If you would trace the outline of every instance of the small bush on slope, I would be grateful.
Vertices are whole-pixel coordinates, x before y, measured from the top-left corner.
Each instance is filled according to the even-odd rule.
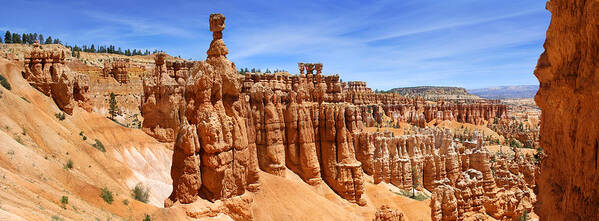
[[[114,201],[113,197],[112,192],[107,189],[107,187],[103,187],[105,188],[102,188],[102,191],[100,196],[104,199],[104,201],[108,203],[109,204],[110,204]]]
[[[7,80],[3,75],[0,75],[0,84],[8,90],[11,90],[11,86],[9,82]]]
[[[146,203],[149,201],[149,189],[145,187],[140,183],[138,183],[134,188],[132,191],[132,197],[137,200],[141,202]]]
[[[97,139],[95,139],[95,144],[92,144],[93,147],[103,152],[106,152],[104,145]]]
[[[73,161],[70,159],[68,159],[66,164],[64,165],[64,169],[72,169],[73,167]]]

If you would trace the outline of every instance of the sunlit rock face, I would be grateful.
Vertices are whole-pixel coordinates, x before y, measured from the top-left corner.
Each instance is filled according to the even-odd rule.
[[[364,198],[364,173],[373,177],[375,183],[389,183],[405,190],[426,189],[434,193],[435,216],[461,218],[473,213],[480,214],[497,207],[497,218],[506,216],[503,211],[515,211],[500,204],[488,204],[500,196],[510,197],[496,187],[489,155],[478,137],[479,144],[466,146],[454,141],[452,131],[425,126],[429,122],[447,120],[478,123],[485,123],[492,119],[507,117],[505,105],[492,101],[479,101],[457,105],[441,102],[426,102],[420,99],[410,99],[394,94],[375,94],[362,82],[342,83],[337,75],[323,75],[321,63],[299,63],[300,75],[291,75],[287,73],[239,75],[233,63],[226,58],[228,51],[222,39],[225,17],[217,14],[210,16],[210,30],[214,33],[206,61],[196,61],[184,71],[171,74],[164,55],[157,54],[154,74],[144,80],[144,99],[141,107],[144,118],[143,131],[162,141],[173,143],[173,162],[171,170],[174,189],[164,206],[171,206],[176,203],[189,204],[200,198],[212,201],[234,198],[248,191],[256,191],[260,188],[258,170],[283,177],[292,172],[298,174],[303,181],[311,185],[327,185],[343,199],[362,206],[367,204]],[[368,132],[363,128],[378,126],[392,127],[401,122],[414,125],[413,133],[397,136],[390,132]],[[402,217],[388,208],[381,208],[380,217]],[[523,164],[506,176],[519,175],[521,170],[535,171]],[[520,187],[519,185],[509,185],[504,188]]]
[[[240,91],[241,87],[234,64],[226,58],[227,50],[222,39],[222,32],[224,28],[224,16],[214,13],[210,18],[210,29],[214,34],[214,38],[207,53],[208,57],[205,62],[197,62],[191,75],[182,79],[179,85],[183,85],[183,99],[180,103],[177,116],[174,120],[178,122],[177,137],[175,144],[173,162],[171,173],[173,180],[173,192],[165,204],[169,207],[174,202],[189,203],[194,201],[197,196],[213,201],[243,194],[246,189],[257,182],[256,164],[251,162],[253,159],[249,145],[246,124],[242,111],[245,103],[240,98]]]
[[[22,76],[28,81],[30,85],[46,95],[52,98],[60,109],[66,113],[71,114],[75,106],[79,106],[89,111],[91,110],[91,106],[88,93],[89,89],[89,76],[71,71],[65,64],[65,56],[69,51],[51,50],[42,50],[37,42],[33,43],[33,48],[25,58],[25,70]]]
[[[599,152],[598,113],[599,102],[597,98],[599,91],[599,62],[597,58],[599,54],[599,7],[598,1],[564,0],[553,0],[547,2],[546,8],[553,14],[544,46],[545,50],[539,58],[534,74],[538,78],[540,85],[535,101],[542,111],[541,119],[540,144],[546,156],[542,161],[540,174],[537,178],[538,200],[535,208],[542,220],[595,220],[599,218]]]

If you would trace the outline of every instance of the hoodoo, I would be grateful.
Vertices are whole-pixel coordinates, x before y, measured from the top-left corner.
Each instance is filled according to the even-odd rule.
[[[162,139],[175,141],[172,170],[173,192],[164,205],[171,206],[175,202],[186,204],[196,201],[200,197],[212,201],[241,195],[247,190],[258,191],[258,169],[285,178],[288,169],[297,174],[305,182],[311,185],[325,184],[343,199],[361,206],[367,205],[364,195],[365,174],[373,177],[375,183],[385,182],[402,189],[425,188],[433,193],[431,205],[433,219],[474,217],[487,213],[498,219],[516,218],[525,211],[531,212],[535,196],[532,191],[535,182],[525,182],[520,174],[532,174],[523,166],[501,173],[519,184],[496,185],[498,177],[492,172],[498,164],[491,165],[490,155],[482,145],[483,137],[475,133],[473,139],[477,144],[467,145],[456,142],[453,132],[430,128],[415,129],[414,134],[397,136],[390,132],[371,132],[363,128],[379,125],[392,127],[401,121],[421,127],[436,121],[450,120],[467,123],[480,124],[506,119],[508,115],[506,106],[496,101],[480,100],[467,100],[457,104],[440,101],[433,103],[392,94],[375,93],[362,82],[341,83],[338,75],[323,75],[321,63],[298,63],[300,75],[290,75],[281,73],[238,75],[233,63],[226,58],[228,51],[222,39],[225,17],[214,13],[210,18],[210,28],[214,38],[207,53],[206,61],[195,62],[187,75],[176,80],[163,73],[162,60],[156,60],[156,75],[143,85],[148,95],[143,106],[144,126],[157,125],[144,130],[149,134]],[[155,110],[164,110],[168,114],[156,123]],[[522,158],[522,165],[529,161]]]

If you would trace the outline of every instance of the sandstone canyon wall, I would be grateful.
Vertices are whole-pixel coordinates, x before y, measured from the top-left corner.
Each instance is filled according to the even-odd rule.
[[[553,14],[544,46],[545,50],[540,57],[534,74],[540,82],[540,87],[535,99],[538,106],[542,109],[540,139],[540,144],[546,156],[542,161],[540,174],[537,178],[538,186],[538,200],[536,210],[542,220],[599,220],[599,214],[599,145],[599,123],[597,125],[599,101],[598,97],[599,89],[599,59],[599,0],[553,0],[547,2],[546,8]]]

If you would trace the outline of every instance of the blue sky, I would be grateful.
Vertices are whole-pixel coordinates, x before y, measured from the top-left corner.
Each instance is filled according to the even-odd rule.
[[[57,37],[69,44],[111,44],[124,48],[160,49],[172,55],[203,61],[212,36],[209,30],[208,18],[210,13],[223,13],[226,17],[226,28],[223,34],[230,52],[228,56],[239,67],[282,69],[297,73],[297,62],[322,62],[324,74],[339,74],[344,81],[365,80],[371,88],[386,89],[397,87],[428,85],[455,86],[474,88],[503,85],[539,84],[532,73],[541,52],[551,14],[545,10],[545,0],[450,0],[336,1],[208,1],[151,0],[139,1],[24,0],[14,1],[0,0],[0,31],[36,32]]]

